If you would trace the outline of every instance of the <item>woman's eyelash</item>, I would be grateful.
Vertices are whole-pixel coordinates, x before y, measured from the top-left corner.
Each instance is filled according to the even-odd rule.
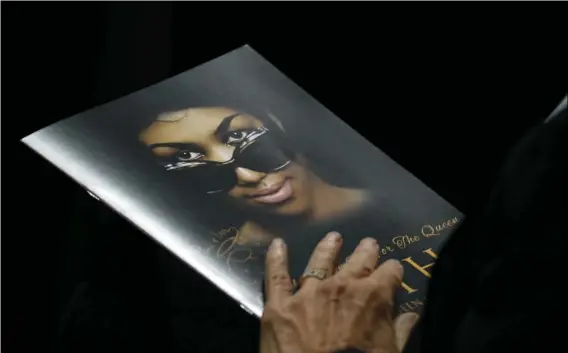
[[[229,144],[241,143],[243,141],[250,135],[251,131],[252,130],[249,129],[245,130],[240,130],[232,131],[227,133],[224,139],[224,143]]]
[[[232,145],[236,145],[241,143],[246,140],[249,135],[255,130],[253,129],[242,129],[228,132],[223,139],[225,144]],[[175,160],[183,162],[188,162],[200,159],[204,156],[203,153],[190,151],[191,150],[180,150],[172,156]]]
[[[179,161],[183,161],[185,162],[194,160],[199,158],[203,156],[201,153],[189,151],[187,150],[182,150],[176,153],[176,157]]]

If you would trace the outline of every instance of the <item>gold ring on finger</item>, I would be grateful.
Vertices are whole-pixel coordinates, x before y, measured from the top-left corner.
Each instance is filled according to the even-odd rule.
[[[319,280],[323,280],[327,278],[328,273],[328,269],[312,269],[303,273],[299,280],[300,287],[306,278],[315,278]]]

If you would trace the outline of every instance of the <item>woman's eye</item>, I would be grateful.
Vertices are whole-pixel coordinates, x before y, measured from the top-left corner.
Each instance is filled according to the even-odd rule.
[[[233,131],[235,132],[231,132],[228,134],[226,144],[236,144],[240,143],[245,140],[249,133],[248,131]]]
[[[203,156],[202,155],[201,153],[193,152],[185,150],[181,150],[183,151],[179,151],[176,155],[177,159],[184,162],[191,161],[199,158]]]

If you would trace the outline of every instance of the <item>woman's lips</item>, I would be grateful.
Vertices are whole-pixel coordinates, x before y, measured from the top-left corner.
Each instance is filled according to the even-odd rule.
[[[259,203],[270,204],[274,204],[281,203],[287,200],[292,197],[292,189],[291,184],[289,179],[287,179],[283,182],[263,189],[258,190],[258,192],[250,197],[255,201]]]

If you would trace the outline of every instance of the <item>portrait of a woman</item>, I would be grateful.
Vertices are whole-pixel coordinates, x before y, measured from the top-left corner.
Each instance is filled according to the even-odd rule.
[[[393,237],[414,234],[447,204],[424,190],[423,186],[392,162],[374,155],[374,146],[362,143],[362,138],[341,124],[325,124],[324,115],[317,111],[304,113],[283,101],[264,100],[258,97],[235,98],[231,92],[207,93],[191,95],[166,94],[148,101],[142,101],[117,130],[119,136],[128,135],[128,143],[122,138],[117,138],[124,161],[119,164],[140,175],[134,183],[146,182],[145,197],[151,198],[154,215],[179,230],[179,236],[187,239],[221,271],[227,268],[238,278],[248,283],[258,283],[262,278],[264,255],[271,241],[276,237],[284,238],[290,250],[290,271],[295,276],[300,276],[309,255],[323,234],[334,231],[343,235],[343,246],[337,260],[343,262],[363,237],[374,237],[385,246],[384,259],[403,253],[394,251],[391,241]],[[440,237],[433,237],[428,242],[439,242]],[[123,148],[134,148],[129,153]]]
[[[344,218],[358,212],[368,202],[368,194],[364,189],[332,185],[311,169],[309,160],[287,139],[285,129],[276,116],[270,114],[260,117],[229,107],[213,106],[209,107],[196,107],[164,112],[156,116],[154,121],[140,131],[138,137],[140,142],[147,148],[164,172],[176,178],[178,182],[194,192],[205,194],[230,206],[230,212],[238,212],[243,221],[238,227],[238,237],[236,241],[239,245],[258,246],[267,245],[275,236],[284,237],[292,229],[304,228]],[[228,212],[224,209],[218,212]]]

